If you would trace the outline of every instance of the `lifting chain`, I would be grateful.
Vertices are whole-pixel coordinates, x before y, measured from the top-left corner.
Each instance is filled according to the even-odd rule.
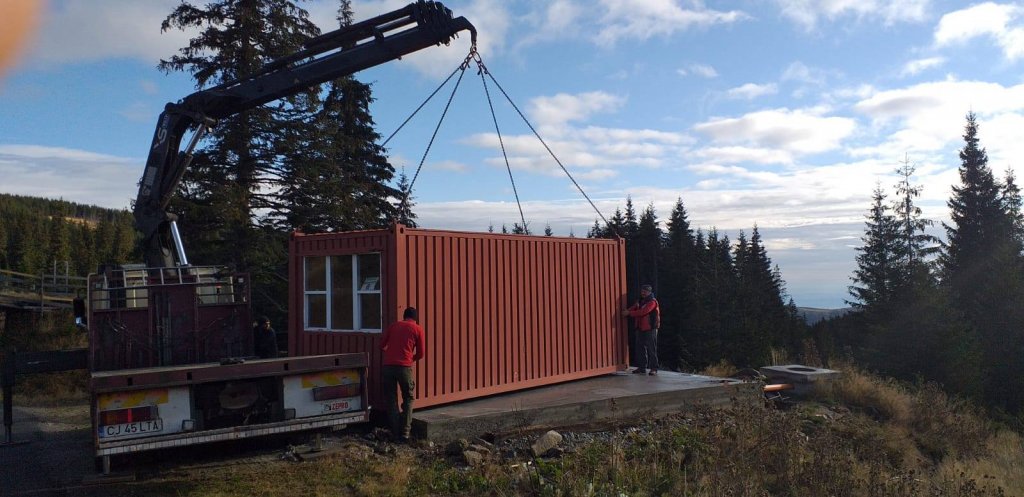
[[[477,73],[481,78],[504,159],[519,211],[523,230],[526,231],[527,227],[520,200],[499,126],[497,120],[487,80],[489,78],[536,137],[605,224],[605,226],[612,226],[560,160],[554,153],[527,118],[484,64],[475,44],[473,44],[469,52],[462,62],[416,110],[388,138],[382,145],[386,145],[431,98],[458,72],[459,77],[437,125],[413,177],[408,187],[403,193],[399,211],[406,208],[408,197],[420,172],[439,129],[450,107],[452,100],[466,70],[474,62],[477,66]]]

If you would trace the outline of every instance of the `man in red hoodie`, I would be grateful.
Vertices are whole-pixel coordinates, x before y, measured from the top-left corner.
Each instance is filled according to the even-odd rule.
[[[403,314],[403,320],[394,323],[385,330],[381,342],[383,354],[382,381],[392,435],[400,442],[408,442],[411,430],[415,381],[413,374],[413,365],[425,355],[424,330],[417,324],[418,314],[416,308],[408,307]],[[403,402],[400,416],[397,395],[400,388]]]
[[[637,332],[637,358],[639,363],[638,368],[633,371],[634,374],[647,374],[653,376],[657,375],[659,366],[657,352],[657,335],[660,324],[660,310],[658,302],[653,294],[651,285],[646,284],[641,287],[639,300],[633,306],[623,311],[622,315],[634,318]]]

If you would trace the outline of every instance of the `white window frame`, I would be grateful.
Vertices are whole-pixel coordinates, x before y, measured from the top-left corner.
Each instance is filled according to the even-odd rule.
[[[348,254],[329,256],[307,256],[303,257],[304,296],[303,305],[304,328],[308,330],[348,332],[381,333],[383,328],[364,328],[360,301],[361,295],[381,295],[380,303],[382,320],[383,322],[382,274],[377,274],[378,281],[376,290],[364,290],[360,289],[361,277],[358,264],[360,256],[374,256],[381,260],[379,251],[359,254],[351,254],[352,274],[352,297],[351,304],[353,311],[353,329],[340,329],[334,327],[332,312],[333,306],[333,297],[331,289],[334,287],[332,279],[332,258],[337,257],[343,257]],[[306,290],[307,260],[314,257],[324,257],[325,291],[314,291]],[[326,308],[325,327],[309,327],[309,295],[324,295]],[[378,267],[383,266],[378,262]]]
[[[331,313],[330,296],[329,291],[331,287],[330,274],[330,256],[305,256],[303,259],[303,288],[304,292],[303,305],[303,314],[304,328],[312,330],[328,330],[331,323]],[[308,263],[310,258],[319,257],[324,259],[326,275],[324,290],[308,290]],[[325,327],[311,327],[309,324],[309,295],[323,295],[325,298]]]

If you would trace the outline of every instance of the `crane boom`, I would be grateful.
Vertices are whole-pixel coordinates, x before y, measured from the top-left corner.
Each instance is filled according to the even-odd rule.
[[[309,40],[300,51],[268,63],[254,74],[196,92],[175,103],[168,103],[159,118],[134,206],[136,228],[142,233],[145,262],[148,267],[171,267],[188,264],[175,222],[177,217],[166,209],[192,158],[192,150],[216,121],[330,81],[401,57],[433,45],[446,44],[460,31],[469,30],[474,47],[477,35],[475,27],[464,17],[454,18],[451,11],[438,2],[421,0],[405,7],[325,34]],[[195,131],[185,151],[179,150],[184,136],[188,131]]]

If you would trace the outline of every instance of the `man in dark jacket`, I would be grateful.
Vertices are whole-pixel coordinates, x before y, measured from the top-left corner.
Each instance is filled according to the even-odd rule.
[[[269,319],[265,316],[259,316],[253,329],[254,352],[260,358],[276,358],[279,354],[277,343],[276,331],[271,327]]]
[[[653,294],[651,285],[644,284],[641,288],[639,301],[623,312],[623,316],[628,316],[634,318],[637,332],[637,349],[638,368],[633,371],[634,374],[642,374],[657,375],[659,365],[657,353],[657,335],[660,324],[660,310],[659,305]]]
[[[414,307],[407,307],[404,312],[402,321],[395,322],[386,329],[383,335],[380,347],[383,352],[383,363],[381,372],[383,393],[388,409],[388,415],[393,437],[400,442],[408,442],[411,432],[415,379],[413,373],[413,365],[425,355],[424,330],[417,324],[418,312]],[[400,389],[402,400],[401,413],[399,409],[397,394]]]

